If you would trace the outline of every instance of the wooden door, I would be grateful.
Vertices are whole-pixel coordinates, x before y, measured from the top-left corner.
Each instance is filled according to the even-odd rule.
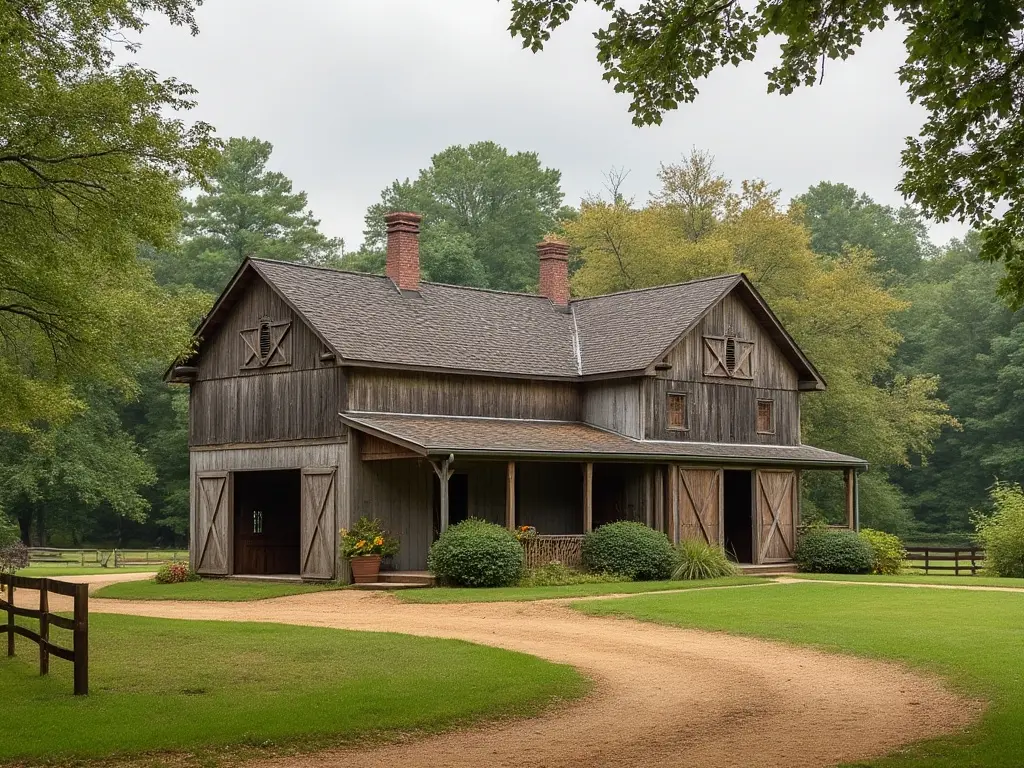
[[[215,575],[227,575],[230,571],[230,554],[231,508],[230,477],[228,472],[204,472],[197,475],[196,498],[197,543],[194,569],[200,574]]]
[[[303,578],[318,579],[331,579],[334,575],[335,551],[335,468],[306,468],[302,470],[301,512],[300,521],[300,573]]]
[[[795,550],[797,493],[796,472],[791,470],[757,470],[756,475],[756,522],[758,563],[786,562],[793,559]]]
[[[678,491],[679,540],[695,539],[718,546],[722,544],[722,474],[720,469],[696,469],[679,467],[678,472],[679,476],[677,485]]]

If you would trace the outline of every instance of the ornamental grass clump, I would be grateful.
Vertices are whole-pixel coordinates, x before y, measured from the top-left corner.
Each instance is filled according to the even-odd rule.
[[[795,560],[800,571],[814,573],[862,574],[871,572],[873,564],[873,553],[870,545],[854,531],[823,528],[810,528],[799,538],[795,554]]]
[[[524,552],[522,546],[514,534],[502,526],[472,518],[448,528],[432,545],[428,558],[428,569],[445,584],[472,587],[491,587],[512,586],[518,583],[523,573]]]
[[[681,542],[676,551],[676,563],[672,573],[672,580],[693,580],[717,578],[739,575],[740,571],[738,567],[730,561],[722,549],[718,545],[713,546],[702,540],[690,539]]]
[[[1024,491],[1019,484],[999,483],[993,487],[990,493],[994,507],[990,514],[974,513],[972,520],[976,528],[975,539],[985,550],[985,570],[1001,577],[1024,578]]]
[[[668,579],[676,562],[672,546],[666,535],[637,522],[619,521],[602,526],[585,536],[582,545],[582,563],[591,572],[619,575],[633,581],[647,581]]]
[[[859,533],[860,538],[864,540],[871,548],[873,561],[872,572],[876,574],[884,574],[893,575],[901,573],[905,564],[907,552],[898,536],[874,529],[864,528]]]

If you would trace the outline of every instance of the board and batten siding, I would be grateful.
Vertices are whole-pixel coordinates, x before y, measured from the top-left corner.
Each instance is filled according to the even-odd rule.
[[[476,376],[404,372],[363,368],[349,368],[347,380],[348,409],[352,411],[378,411],[382,412],[561,420],[578,420],[580,411],[580,392],[577,383]]]
[[[189,441],[192,446],[263,442],[334,437],[344,434],[345,430],[338,417],[344,403],[345,377],[340,367],[296,371],[276,369],[263,375],[198,381],[191,384]]]
[[[333,366],[333,362],[323,363],[319,356],[329,350],[316,335],[268,284],[256,275],[250,273],[250,283],[245,290],[237,291],[238,301],[231,307],[223,321],[213,329],[201,341],[196,358],[197,380],[259,375],[279,370],[301,370]],[[247,356],[247,348],[240,335],[243,330],[257,328],[262,318],[267,318],[272,322],[289,322],[290,326],[281,344],[289,365],[264,368],[241,368]]]
[[[323,526],[324,534],[334,538],[338,529],[351,526],[350,503],[351,463],[348,442],[336,441],[311,444],[205,449],[190,449],[190,556],[193,563],[199,563],[198,550],[202,538],[197,527],[203,522],[197,508],[201,495],[199,484],[202,478],[222,473],[227,476],[226,501],[227,523],[214,532],[225,539],[221,544],[227,558],[225,573],[233,573],[233,523],[234,511],[232,487],[233,473],[260,470],[308,469],[335,470],[333,494],[333,516],[330,527]],[[328,544],[333,553],[335,573],[343,566],[337,552],[337,542],[335,538]]]
[[[642,420],[642,391],[641,380],[634,378],[597,382],[587,385],[583,393],[582,412],[582,420],[586,423],[639,439],[643,435]]]
[[[768,389],[798,390],[798,373],[744,302],[732,293],[710,310],[707,314],[662,360],[672,367],[655,372],[658,378]],[[753,342],[752,363],[753,380],[735,379],[704,375],[704,337],[723,337],[733,335],[737,340]]]
[[[800,431],[799,392],[659,379],[651,379],[646,382],[648,393],[647,397],[646,438],[651,439],[722,443],[792,445],[800,444]],[[668,428],[667,400],[669,393],[684,393],[687,398],[687,419],[689,430],[683,431]],[[773,434],[757,433],[757,404],[759,400],[772,400],[775,426]]]

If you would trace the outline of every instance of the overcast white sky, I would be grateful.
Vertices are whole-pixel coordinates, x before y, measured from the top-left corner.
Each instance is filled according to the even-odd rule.
[[[899,156],[906,136],[917,133],[924,113],[909,103],[894,73],[905,55],[898,26],[870,35],[853,61],[829,64],[823,85],[787,96],[767,95],[765,73],[776,54],[766,46],[756,61],[718,72],[702,85],[697,102],[668,115],[661,126],[638,129],[629,122],[628,99],[602,80],[591,36],[604,16],[589,4],[581,5],[570,23],[558,30],[544,52],[533,55],[508,36],[510,2],[487,0],[207,0],[198,17],[202,32],[196,39],[158,19],[144,35],[140,61],[165,76],[174,76],[199,88],[199,105],[192,116],[213,123],[221,136],[257,136],[274,143],[273,165],[306,192],[326,234],[345,237],[348,250],[361,244],[364,211],[393,179],[415,176],[433,154],[450,145],[491,139],[511,149],[536,151],[544,164],[561,170],[566,203],[576,205],[584,194],[601,190],[602,173],[613,166],[632,170],[624,190],[642,202],[656,185],[658,162],[676,160],[693,146],[713,152],[722,171],[733,180],[761,177],[790,197],[823,180],[846,182],[883,203],[898,204]],[[932,226],[932,239],[941,243],[965,230],[954,223]]]

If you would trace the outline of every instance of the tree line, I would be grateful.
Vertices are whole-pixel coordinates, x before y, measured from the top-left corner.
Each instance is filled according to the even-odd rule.
[[[513,153],[492,142],[450,147],[433,156],[414,177],[392,182],[366,212],[362,246],[354,251],[322,232],[304,194],[271,165],[272,145],[257,138],[217,139],[212,127],[175,118],[195,105],[191,87],[115,59],[114,39],[129,47],[147,8],[196,31],[190,0],[101,0],[85,5],[64,0],[35,0],[3,6],[0,27],[8,43],[0,51],[0,355],[0,523],[33,544],[100,545],[182,544],[188,533],[187,389],[162,382],[167,365],[190,348],[192,329],[245,257],[266,257],[376,273],[384,269],[384,212],[400,208],[423,212],[422,267],[425,279],[504,290],[533,291],[537,280],[535,242],[554,232],[571,243],[572,290],[577,297],[742,270],[751,278],[829,381],[829,391],[804,397],[803,441],[867,458],[872,464],[862,486],[864,523],[900,533],[966,531],[970,509],[983,506],[992,482],[1024,478],[1024,312],[1011,310],[997,294],[1007,275],[1003,265],[982,260],[984,233],[936,247],[918,208],[885,206],[842,183],[823,182],[788,201],[761,180],[728,180],[716,171],[712,157],[696,150],[661,167],[658,186],[642,201],[622,195],[622,171],[609,173],[605,192],[566,206],[559,173],[530,152]],[[804,515],[828,517],[842,507],[835,473],[807,473]]]

